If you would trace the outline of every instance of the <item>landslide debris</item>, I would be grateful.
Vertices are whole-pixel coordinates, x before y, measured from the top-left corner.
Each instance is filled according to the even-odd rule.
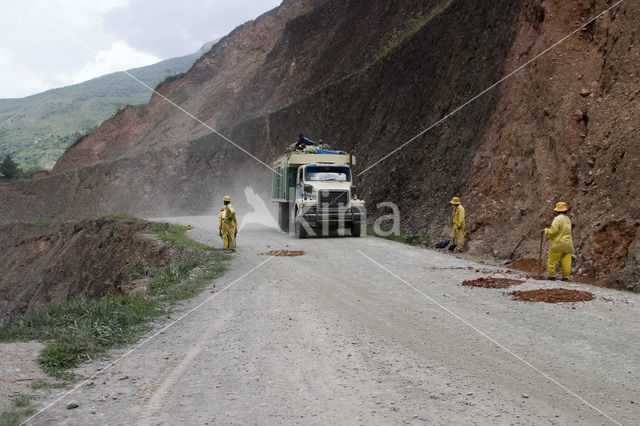
[[[512,297],[513,300],[529,302],[561,303],[572,302],[583,302],[592,300],[596,297],[592,292],[560,288],[556,288],[552,289],[541,289],[522,291],[515,291],[507,293],[506,294]]]
[[[619,290],[635,290],[631,287],[624,287],[618,284],[609,282],[606,278],[597,279],[590,275],[585,273],[579,273],[571,277],[571,281],[607,288]],[[537,259],[529,258],[523,258],[525,259],[520,259],[508,265],[508,268],[515,269],[526,273],[532,277],[539,277],[537,263]],[[546,257],[542,258],[541,271],[542,274],[546,273]]]
[[[77,223],[39,224],[17,223],[0,228],[0,321],[26,312],[49,303],[66,301],[78,296],[90,298],[99,298],[107,294],[122,294],[136,291],[135,286],[131,286],[129,278],[133,271],[145,268],[160,268],[171,264],[178,256],[177,251],[168,243],[151,234],[152,224],[140,221],[108,219],[82,221]]]
[[[483,277],[473,280],[466,280],[462,282],[463,286],[479,287],[488,288],[507,288],[515,285],[519,285],[523,283],[523,280],[510,279],[506,278],[488,277]]]
[[[290,257],[301,256],[305,254],[305,252],[301,250],[272,250],[264,254],[275,256],[279,256]]]

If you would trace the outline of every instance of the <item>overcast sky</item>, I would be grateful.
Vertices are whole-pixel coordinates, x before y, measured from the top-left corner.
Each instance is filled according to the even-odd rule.
[[[199,49],[204,43],[222,37],[239,25],[279,5],[281,0],[14,0],[3,2],[0,18],[0,98],[21,97],[58,87],[81,82],[108,73],[150,64],[173,57],[186,55]]]

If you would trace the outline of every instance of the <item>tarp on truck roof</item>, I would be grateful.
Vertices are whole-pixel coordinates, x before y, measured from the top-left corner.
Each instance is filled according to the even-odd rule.
[[[317,163],[334,164],[338,164],[355,165],[355,157],[348,154],[311,154],[295,152],[285,157],[289,167],[296,167],[301,165]]]

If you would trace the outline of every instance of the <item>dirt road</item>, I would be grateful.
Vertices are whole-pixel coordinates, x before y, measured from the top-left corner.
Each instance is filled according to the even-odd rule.
[[[272,230],[240,232],[231,271],[181,308],[183,313],[203,302],[197,310],[31,421],[35,424],[400,424],[589,424],[636,423],[640,415],[640,351],[640,295],[570,283],[565,287],[590,290],[598,297],[592,301],[573,305],[516,302],[503,295],[503,290],[460,286],[462,281],[487,276],[515,278],[519,275],[438,252],[416,248],[372,237],[297,240]],[[194,225],[194,238],[219,247],[216,218],[174,218],[173,222]],[[263,253],[278,249],[304,250],[307,254],[296,257],[271,257]],[[558,287],[560,283],[527,280],[518,290]],[[89,376],[108,363],[103,361],[84,365],[81,372]],[[80,407],[70,410],[64,407],[69,400],[78,400]],[[125,352],[114,352],[112,360]]]

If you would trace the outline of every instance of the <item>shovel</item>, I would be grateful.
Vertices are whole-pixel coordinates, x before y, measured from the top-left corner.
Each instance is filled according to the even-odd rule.
[[[538,278],[542,279],[541,263],[542,259],[542,251],[544,238],[545,234],[544,229],[541,234],[540,241],[539,253],[538,264],[537,273],[538,271]]]
[[[516,251],[524,240],[526,236],[524,233],[520,238],[518,242],[512,251],[509,255],[508,258],[500,262],[502,266],[503,265],[507,265],[513,261],[513,257]]]

